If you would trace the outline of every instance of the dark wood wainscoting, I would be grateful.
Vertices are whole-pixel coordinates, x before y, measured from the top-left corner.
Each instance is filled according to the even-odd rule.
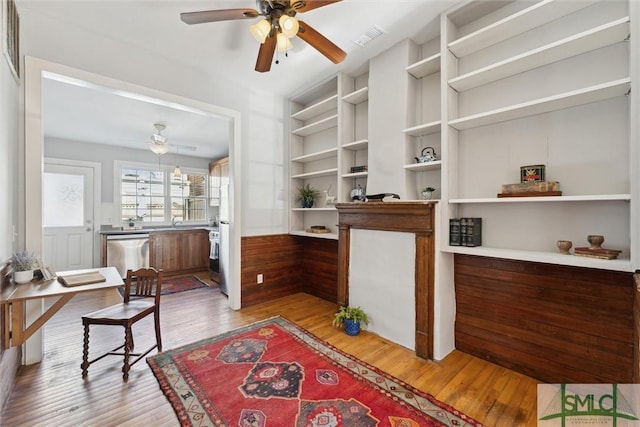
[[[243,307],[252,305],[299,292],[304,292],[324,299],[331,302],[337,302],[338,250],[338,240],[302,237],[285,234],[279,235],[252,236],[242,237],[241,262],[241,299]],[[255,280],[260,272],[264,277],[264,284],[257,284]]]
[[[456,319],[455,333],[457,349],[549,383],[633,383],[633,331],[634,327],[633,312],[635,287],[632,274],[620,272],[498,259],[456,254],[455,259]]]
[[[286,234],[241,237],[241,303],[243,307],[249,306],[296,293],[301,291],[301,271],[303,247],[301,240],[297,237]],[[264,280],[263,284],[257,284],[257,274],[263,274]]]
[[[338,255],[338,241],[327,239],[301,237],[303,248],[302,289],[304,292],[321,298],[331,302],[337,302]]]

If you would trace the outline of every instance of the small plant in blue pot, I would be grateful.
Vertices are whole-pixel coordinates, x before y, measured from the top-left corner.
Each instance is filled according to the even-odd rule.
[[[368,326],[369,322],[367,314],[362,310],[360,306],[356,307],[342,306],[334,316],[333,325],[337,327],[344,325],[344,329],[346,334],[354,336],[359,334],[361,327],[361,322]]]
[[[315,198],[319,195],[319,191],[311,186],[307,182],[307,184],[303,186],[298,188],[298,200],[301,200],[301,204],[303,208],[313,208]]]

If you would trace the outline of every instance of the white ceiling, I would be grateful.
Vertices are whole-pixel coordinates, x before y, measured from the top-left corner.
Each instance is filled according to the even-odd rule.
[[[259,46],[250,34],[249,27],[255,20],[244,20],[191,25],[184,24],[179,18],[180,12],[234,8],[257,8],[254,0],[221,1],[217,0],[18,0],[19,10],[42,14],[52,19],[131,44],[133,48],[144,49],[183,64],[203,70],[212,75],[223,73],[245,86],[265,88],[284,96],[297,92],[304,84],[316,81],[339,71],[356,72],[370,59],[406,37],[421,43],[437,35],[438,25],[430,25],[442,11],[453,4],[453,0],[346,0],[297,15],[348,53],[344,63],[335,65],[299,38],[292,39],[294,48],[265,74],[253,71]],[[153,123],[160,121],[167,125],[166,135],[173,143],[198,147],[197,152],[183,154],[213,158],[228,139],[228,123],[190,115],[183,111],[174,111],[158,106],[56,81],[48,81],[44,90],[56,96],[46,97],[43,114],[51,119],[45,119],[45,135],[59,138],[130,146],[134,143],[144,146],[153,131]],[[375,25],[383,29],[386,33],[363,48],[353,42]]]

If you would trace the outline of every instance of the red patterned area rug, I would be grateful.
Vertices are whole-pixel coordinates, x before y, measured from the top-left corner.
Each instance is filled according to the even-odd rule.
[[[195,276],[191,276],[187,277],[175,278],[164,279],[162,283],[161,295],[169,294],[186,291],[199,288],[208,287],[209,285],[201,280]],[[124,292],[124,287],[119,287],[118,290],[122,296]],[[131,285],[135,287],[135,284]]]
[[[282,317],[275,317],[147,358],[148,363],[176,413],[182,426],[299,427],[378,426],[401,427],[434,426],[479,426],[478,422],[453,408],[393,377],[335,348]]]

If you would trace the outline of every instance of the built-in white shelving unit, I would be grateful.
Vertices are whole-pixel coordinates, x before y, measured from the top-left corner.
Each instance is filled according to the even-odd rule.
[[[337,238],[336,229],[337,213],[334,207],[325,206],[322,191],[328,188],[337,188],[339,173],[339,126],[340,102],[338,77],[336,76],[291,98],[289,103],[290,115],[290,187],[291,191],[290,220],[290,234],[327,238]],[[313,208],[302,208],[298,195],[298,189],[307,185],[319,191],[320,196],[315,199]],[[331,230],[331,233],[319,234],[305,232],[313,225],[323,225]]]
[[[443,166],[449,182],[441,200],[446,206],[439,232],[443,235],[441,248],[444,252],[623,271],[634,271],[637,258],[638,213],[634,203],[636,184],[632,182],[637,162],[628,160],[636,150],[638,127],[633,121],[633,104],[628,96],[637,78],[637,69],[628,65],[638,60],[638,53],[630,50],[628,41],[632,26],[629,4],[624,2],[543,0],[535,3],[504,2],[479,10],[472,1],[448,11],[441,34],[444,40],[442,67],[446,115],[442,120]],[[498,197],[502,184],[518,183],[520,165],[546,165],[546,180],[559,182],[562,195],[535,197]],[[480,247],[449,246],[448,219],[463,217],[482,217],[483,243]],[[559,254],[556,240],[572,240],[575,246],[589,246],[585,237],[590,234],[605,235],[604,247],[621,250],[620,259],[608,260]],[[417,126],[405,130],[405,135],[423,132]]]
[[[569,108],[590,103],[601,101],[628,93],[630,89],[630,78],[625,78],[552,96],[475,114],[450,121],[448,125],[458,130],[463,130],[497,123]]]
[[[368,70],[357,75],[342,75],[342,135],[340,195],[339,201],[346,202],[351,201],[350,194],[358,185],[366,190],[368,174],[368,170],[354,172],[350,171],[352,167],[368,167],[369,159],[368,119],[369,115],[369,78]]]
[[[639,104],[632,89],[638,83],[639,53],[631,50],[629,39],[637,28],[638,6],[626,1],[586,0],[532,0],[499,2],[466,1],[454,7],[428,25],[438,25],[438,36],[426,42],[402,44],[392,47],[410,60],[392,69],[378,58],[374,69],[352,75],[340,74],[291,98],[291,141],[290,174],[293,201],[297,186],[309,183],[322,192],[329,190],[342,202],[349,201],[352,188],[386,181],[379,175],[395,169],[392,186],[404,181],[403,200],[420,199],[420,189],[432,185],[441,210],[436,232],[442,254],[459,253],[621,271],[640,269],[640,205],[637,201],[638,185]],[[545,164],[547,181],[558,181],[563,195],[536,197],[498,197],[503,184],[518,183],[520,166]],[[404,73],[408,83],[406,99],[394,99],[394,111],[407,106],[405,120],[381,127],[380,87],[388,71]],[[335,234],[313,235],[305,231],[310,225],[325,224],[335,231],[336,211],[319,200],[314,209],[304,209],[291,202],[291,234],[323,238],[337,238]],[[606,260],[558,254],[556,240],[573,240],[574,247],[586,245],[587,234],[604,234],[604,247],[622,250],[619,260]],[[449,218],[479,217],[483,218],[483,245],[479,247],[449,246]],[[374,128],[383,133],[392,127],[399,130],[401,156],[389,156],[394,169],[385,164],[384,149],[396,136],[370,134],[369,116],[377,118]],[[428,146],[436,152],[436,161],[422,163],[415,161]],[[352,172],[352,167],[368,165],[370,149],[377,169]]]
[[[437,53],[406,67],[407,72],[417,79],[420,79],[436,73],[440,71],[440,64],[441,54]]]
[[[420,199],[422,195],[422,189],[426,187],[432,187],[436,189],[435,195],[439,195],[441,191],[441,168],[442,164],[441,135],[442,126],[440,106],[441,94],[441,65],[440,40],[436,38],[414,48],[418,60],[408,65],[405,69],[409,76],[409,83],[408,104],[414,106],[410,111],[407,122],[414,125],[403,130],[405,137],[405,162],[403,168],[407,174],[406,179],[409,187],[407,191],[410,199]],[[419,164],[417,160],[428,146],[436,153],[438,160]]]
[[[627,16],[614,21],[529,51],[525,52],[490,65],[456,77],[448,81],[451,87],[458,91],[464,91],[504,78],[580,54],[616,43],[625,40],[629,34],[629,17]]]
[[[459,58],[473,53],[541,26],[586,7],[595,1],[571,1],[543,0],[531,6],[484,26],[470,33],[449,42],[448,47],[449,51]],[[478,15],[478,19],[484,17]],[[473,2],[469,6],[473,7]]]

